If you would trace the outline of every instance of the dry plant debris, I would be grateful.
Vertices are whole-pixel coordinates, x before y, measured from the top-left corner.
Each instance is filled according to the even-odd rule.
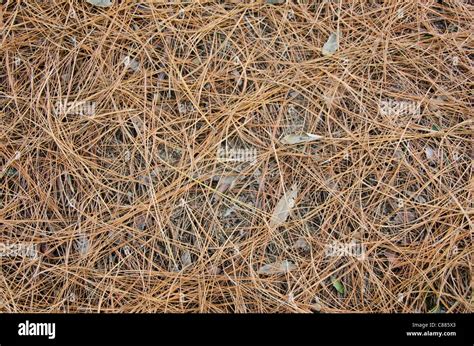
[[[21,1],[3,0],[0,10],[0,312],[441,312],[473,312],[473,96],[473,5],[468,1],[399,0],[389,1],[191,1],[166,4],[155,1]],[[36,250],[36,256],[23,256],[17,244]],[[356,244],[366,252],[361,260],[350,245]]]

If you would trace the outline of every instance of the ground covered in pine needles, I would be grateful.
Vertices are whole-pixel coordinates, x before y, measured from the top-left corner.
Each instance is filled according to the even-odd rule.
[[[111,6],[97,6],[85,1],[6,1],[1,5],[0,90],[0,312],[473,312],[473,205],[472,28],[474,9],[467,1],[245,1],[192,1],[165,5],[158,2],[115,1]]]

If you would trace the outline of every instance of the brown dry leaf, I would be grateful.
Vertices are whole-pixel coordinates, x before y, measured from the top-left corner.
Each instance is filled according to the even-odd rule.
[[[329,56],[333,54],[338,50],[339,46],[339,38],[337,33],[333,32],[334,33],[331,33],[328,39],[324,45],[322,49],[322,55],[325,56]]]
[[[416,216],[414,212],[407,210],[403,210],[405,211],[400,211],[396,213],[395,217],[393,219],[393,223],[399,225],[409,223],[415,220],[416,218]]]
[[[291,262],[287,260],[283,260],[283,261],[274,262],[263,266],[259,269],[257,273],[259,274],[266,275],[285,274],[297,268],[296,267],[296,266]]]
[[[428,145],[425,149],[425,153],[426,157],[427,158],[429,162],[434,162],[437,160],[438,156],[436,150],[429,146]]]
[[[310,249],[310,245],[309,244],[304,238],[300,237],[295,243],[293,246],[293,248],[297,249],[301,249],[305,251],[308,251]]]
[[[218,275],[222,273],[222,269],[219,266],[215,265],[208,265],[207,268],[207,272],[211,275]]]
[[[296,184],[293,184],[290,189],[290,190],[285,193],[279,201],[276,206],[270,220],[270,227],[275,228],[279,226],[284,223],[287,219],[289,215],[292,208],[294,207],[296,198],[298,193],[298,188]]]
[[[296,144],[308,142],[318,140],[323,138],[322,136],[308,133],[305,133],[301,134],[292,134],[288,135],[281,139],[281,143],[284,144]]]
[[[86,0],[87,3],[100,7],[109,7],[113,5],[113,2],[109,0]]]
[[[385,250],[385,252],[384,253],[389,262],[390,266],[395,267],[396,267],[399,265],[399,261],[398,256],[397,254],[389,250]]]
[[[225,176],[220,178],[216,190],[222,193],[228,190],[233,188],[239,177],[237,176]]]
[[[123,56],[122,61],[126,68],[128,68],[134,71],[134,72],[138,72],[140,69],[140,64],[137,60],[132,58],[129,56]]]
[[[142,119],[137,115],[136,115],[131,118],[131,122],[132,121],[134,127],[138,134],[143,134],[146,129],[146,127]]]
[[[185,249],[181,255],[181,260],[183,267],[186,267],[192,264],[192,260],[190,251],[186,250]]]

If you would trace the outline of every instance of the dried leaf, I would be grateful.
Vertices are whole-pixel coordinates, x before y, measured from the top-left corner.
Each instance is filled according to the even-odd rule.
[[[265,265],[260,268],[257,273],[260,274],[264,275],[285,274],[297,268],[296,267],[291,261],[285,260],[268,264]]]
[[[398,255],[395,253],[389,250],[385,250],[385,255],[389,262],[390,266],[395,267],[397,267],[399,263]]]
[[[182,253],[181,258],[181,260],[184,268],[192,264],[191,253],[187,250],[186,250]]]
[[[281,139],[281,143],[286,144],[296,144],[301,143],[308,142],[321,139],[323,138],[322,136],[308,133],[303,133],[305,134],[292,134],[288,135]]]
[[[109,0],[86,0],[87,3],[100,7],[109,7],[113,5],[113,2]]]
[[[405,211],[400,211],[396,213],[395,217],[393,219],[393,223],[399,225],[409,223],[415,220],[416,218],[416,216],[414,212],[407,210],[403,210]]]
[[[309,244],[304,238],[300,237],[295,243],[293,247],[296,249],[301,249],[305,251],[308,251],[310,249],[310,245]]]
[[[209,265],[208,267],[207,265],[207,270],[210,275],[218,275],[222,273],[222,270],[219,266],[215,265]]]
[[[427,199],[423,196],[418,196],[414,197],[414,200],[418,203],[424,204],[427,203]]]
[[[224,211],[223,216],[223,217],[227,217],[231,215],[234,211],[234,209],[235,208],[232,207],[228,208]]]
[[[298,193],[298,189],[296,184],[293,184],[289,191],[284,194],[277,204],[273,213],[270,220],[270,227],[275,228],[285,222],[289,215],[292,208],[294,207],[296,198]]]
[[[428,160],[428,161],[433,162],[436,160],[437,155],[435,151],[432,147],[428,146],[425,149],[425,154]]]
[[[140,65],[138,61],[134,59],[129,56],[124,56],[122,60],[122,63],[128,68],[129,68],[135,72],[138,72],[140,69]]]
[[[345,290],[343,284],[340,282],[341,281],[335,278],[332,278],[332,283],[334,287],[340,294],[344,294]]]
[[[216,189],[220,192],[222,193],[228,190],[228,189],[232,189],[239,177],[237,176],[224,176],[219,179],[219,182]]]
[[[137,115],[136,115],[131,118],[131,120],[133,125],[135,129],[138,134],[142,134],[146,131],[146,127],[142,119]]]
[[[337,51],[339,47],[339,42],[338,44],[339,39],[337,33],[331,33],[327,41],[324,45],[322,49],[322,53],[324,56],[328,56],[334,54],[336,50]]]

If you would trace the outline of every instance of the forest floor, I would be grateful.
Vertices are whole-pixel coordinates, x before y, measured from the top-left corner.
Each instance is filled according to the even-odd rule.
[[[0,91],[0,312],[473,312],[473,83],[473,37],[474,7],[466,1],[245,1],[207,1],[165,5],[154,2],[116,1],[98,6],[85,1],[4,1],[1,6]]]

